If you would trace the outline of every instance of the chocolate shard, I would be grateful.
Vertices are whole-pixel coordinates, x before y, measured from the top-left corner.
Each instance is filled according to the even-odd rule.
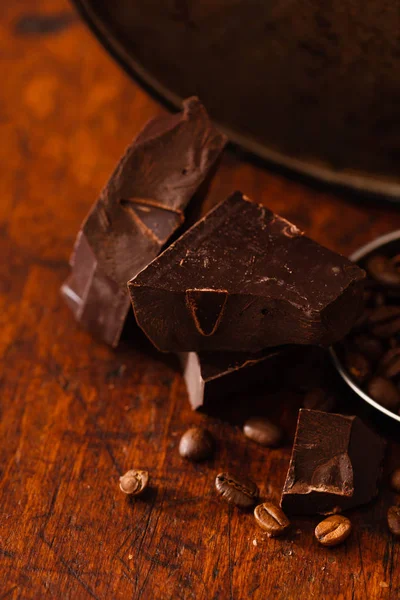
[[[362,310],[364,272],[346,258],[323,247],[308,238],[295,226],[263,206],[252,202],[237,191],[204,217],[177,240],[135,278],[128,282],[137,322],[158,349],[163,351],[232,352],[259,352],[266,348],[290,344],[309,344],[328,346],[340,339],[349,331]]]
[[[377,484],[380,476],[385,447],[384,441],[368,428],[359,418],[305,409],[300,409],[297,428],[289,467],[281,498],[281,506],[288,514],[332,514],[367,503],[375,497],[378,491]]]
[[[125,153],[82,226],[77,238],[71,261],[72,273],[62,287],[62,295],[79,322],[105,342],[113,346],[117,346],[130,306],[130,301],[126,286],[126,282],[152,261],[184,221],[184,211],[188,203],[208,176],[226,144],[226,138],[214,128],[203,106],[197,98],[190,98],[184,102],[183,113],[155,118],[147,124]]]
[[[260,384],[266,381],[276,373],[277,361],[285,357],[285,363],[290,360],[292,348],[274,348],[257,354],[235,353],[198,353],[192,352],[179,354],[182,366],[184,378],[190,403],[193,410],[199,409],[207,413],[231,403],[234,395],[246,393],[248,399],[250,388],[255,388]]]

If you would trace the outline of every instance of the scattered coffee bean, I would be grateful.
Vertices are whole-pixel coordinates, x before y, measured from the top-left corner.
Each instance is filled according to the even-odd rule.
[[[186,431],[181,438],[179,446],[179,452],[181,457],[194,461],[199,461],[207,459],[212,456],[214,449],[214,439],[208,430],[198,427],[193,427]]]
[[[246,478],[238,478],[235,476],[228,473],[221,473],[217,475],[215,482],[216,489],[219,495],[227,502],[241,508],[247,508],[254,505],[259,495],[259,491],[256,484]]]
[[[148,472],[141,470],[128,470],[124,475],[120,477],[120,490],[126,494],[134,495],[138,495],[142,493],[147,486],[149,478]]]
[[[315,410],[319,410],[325,412],[330,412],[334,410],[335,404],[335,400],[334,396],[322,388],[315,388],[309,391],[305,396],[302,404],[303,408]]]
[[[384,377],[389,378],[394,378],[400,375],[400,347],[395,347],[388,350],[384,355],[379,363],[378,370]]]
[[[316,539],[323,545],[328,547],[335,546],[345,541],[351,532],[352,527],[349,519],[341,515],[332,515],[318,524],[315,530]]]
[[[374,255],[367,260],[366,267],[371,277],[384,286],[393,287],[400,286],[400,273],[396,267],[396,263],[389,258],[383,255]]]
[[[391,506],[388,510],[387,516],[387,520],[389,528],[393,535],[400,538],[400,506]]]
[[[267,419],[260,417],[254,417],[247,420],[244,425],[243,430],[246,437],[263,446],[271,447],[275,447],[279,445],[283,436],[283,432],[280,427],[274,424]]]
[[[367,390],[370,396],[381,405],[389,410],[395,411],[400,404],[400,392],[394,383],[390,380],[380,376],[376,376],[369,381]]]
[[[284,513],[281,508],[270,502],[265,502],[257,506],[254,510],[254,516],[257,523],[263,530],[267,532],[268,537],[274,537],[282,535],[287,530],[290,525],[290,522]]]
[[[390,482],[392,488],[395,492],[400,493],[400,468],[397,468],[392,472]]]
[[[383,306],[385,303],[385,296],[383,292],[378,291],[374,293],[372,299],[373,299],[373,303],[375,307]]]
[[[370,374],[371,369],[370,364],[368,360],[364,355],[359,352],[348,349],[345,354],[345,360],[347,369],[351,376],[356,380],[360,382],[365,381]]]
[[[354,337],[353,342],[358,351],[362,353],[367,359],[374,362],[380,360],[380,359],[384,353],[384,346],[381,340],[373,337],[366,334],[361,334]]]

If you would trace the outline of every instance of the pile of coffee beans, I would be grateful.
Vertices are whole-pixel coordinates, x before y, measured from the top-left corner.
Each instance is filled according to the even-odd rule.
[[[382,254],[373,254],[365,262],[364,266],[368,275],[365,292],[365,310],[350,334],[343,343],[340,351],[348,372],[351,376],[374,400],[387,409],[398,414],[400,409],[400,254],[390,258]]]

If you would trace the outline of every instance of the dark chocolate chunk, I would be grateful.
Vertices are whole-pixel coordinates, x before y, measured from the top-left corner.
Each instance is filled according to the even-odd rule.
[[[303,409],[299,413],[297,428],[291,459],[281,498],[281,505],[284,511],[290,514],[333,514],[371,501],[377,495],[377,482],[380,476],[385,444],[379,437],[365,426],[359,418]]]
[[[348,332],[360,314],[363,302],[363,286],[359,283],[364,277],[364,272],[344,257],[323,247],[306,237],[292,224],[237,192],[220,204],[184,234],[135,278],[129,282],[133,305],[137,322],[157,348],[163,351],[186,351],[207,352],[222,351],[257,352],[269,347],[291,344],[311,344],[327,346],[340,339]]]
[[[247,395],[250,388],[264,381],[273,375],[276,365],[276,359],[291,351],[287,349],[271,349],[265,352],[253,355],[242,353],[183,353],[179,355],[182,365],[184,377],[191,406],[195,410],[201,408],[206,412],[214,406],[229,400],[231,396],[245,391]]]
[[[62,287],[62,294],[78,321],[108,344],[117,346],[130,306],[130,302],[125,283],[152,261],[183,222],[185,208],[206,178],[223,149],[227,139],[213,127],[203,106],[197,98],[190,98],[184,102],[183,113],[158,117],[149,122],[127,150],[85,221],[77,238],[71,261],[72,273]]]

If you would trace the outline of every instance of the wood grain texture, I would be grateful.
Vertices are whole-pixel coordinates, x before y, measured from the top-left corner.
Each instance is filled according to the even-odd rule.
[[[68,271],[67,263],[77,229],[122,152],[147,119],[163,110],[133,83],[112,62],[64,0],[20,0],[4,4],[0,13],[0,46],[2,86],[0,97],[0,257],[0,598],[130,599],[240,599],[335,598],[339,599],[392,598],[400,597],[399,546],[387,532],[385,513],[395,497],[385,484],[377,502],[350,514],[355,530],[344,546],[329,550],[319,547],[312,534],[318,519],[296,519],[288,537],[268,540],[255,524],[252,515],[226,507],[216,496],[213,481],[219,471],[244,469],[259,485],[262,495],[277,500],[285,477],[299,398],[281,390],[267,397],[266,410],[285,427],[289,440],[283,449],[267,450],[244,438],[238,427],[191,412],[177,362],[156,353],[138,334],[136,343],[125,342],[116,352],[96,342],[77,326],[59,297],[59,288]],[[247,161],[239,155],[227,152],[209,193],[208,206],[237,188],[305,228],[316,240],[346,254],[380,234],[400,227],[400,212],[378,202],[372,203],[295,181]],[[179,437],[189,425],[205,423],[219,441],[214,460],[197,466],[182,461],[178,454]],[[149,469],[152,486],[142,498],[131,500],[118,491],[118,476],[131,467]],[[341,390],[342,400],[370,419],[375,415]],[[376,417],[376,426],[395,440],[399,429]],[[400,463],[399,445],[392,443],[386,469]]]

